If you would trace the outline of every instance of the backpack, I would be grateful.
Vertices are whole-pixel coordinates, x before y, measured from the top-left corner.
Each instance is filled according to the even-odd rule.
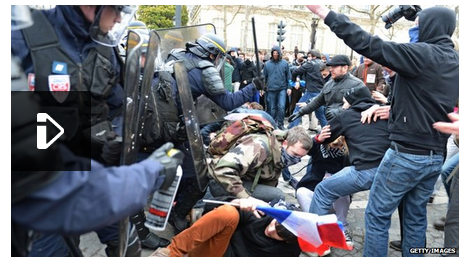
[[[208,152],[213,155],[224,155],[234,146],[238,139],[248,134],[255,133],[266,133],[272,141],[276,140],[272,132],[274,128],[270,122],[266,119],[261,116],[253,114],[241,113],[236,113],[228,116],[229,121],[226,121],[216,136],[212,139],[208,148]]]

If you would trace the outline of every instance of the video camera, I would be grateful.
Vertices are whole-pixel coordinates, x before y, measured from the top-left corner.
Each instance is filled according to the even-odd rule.
[[[407,20],[411,21],[415,21],[418,12],[419,12],[423,9],[418,5],[400,5],[391,11],[386,15],[381,17],[384,22],[386,23],[385,26],[386,29],[389,29],[392,25],[394,23],[402,17],[404,16]]]

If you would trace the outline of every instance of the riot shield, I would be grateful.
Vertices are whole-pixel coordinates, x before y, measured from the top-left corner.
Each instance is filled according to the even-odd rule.
[[[205,190],[208,184],[207,169],[207,163],[205,157],[205,152],[199,126],[198,120],[195,114],[195,108],[189,83],[187,71],[183,61],[180,60],[175,62],[174,66],[176,79],[182,111],[183,111],[185,125],[195,169],[199,186],[202,191]]]
[[[125,165],[129,165],[135,162],[136,160],[138,149],[138,138],[137,136],[140,118],[139,113],[139,86],[140,68],[141,48],[143,41],[139,34],[131,30],[128,35],[128,39],[124,77],[125,78],[124,83],[125,98],[124,103],[124,115],[123,134],[122,138],[123,148],[121,159],[121,164]]]
[[[215,26],[212,24],[200,24],[200,25],[177,27],[166,29],[160,29],[156,30],[162,40],[161,45],[161,59],[166,59],[171,50],[177,48],[185,48],[185,42],[194,42],[201,36],[206,33],[216,33]],[[216,121],[222,120],[225,115],[227,114],[225,110],[208,98],[204,96],[200,96],[196,102],[196,115],[201,125]],[[224,78],[222,68],[221,72],[221,78]],[[157,62],[163,63],[163,60],[157,60]]]
[[[157,60],[157,63],[163,64],[163,62],[167,59],[168,55],[172,49],[179,48],[185,49],[186,42],[194,42],[201,36],[206,33],[216,33],[215,26],[212,24],[200,24],[200,25],[177,27],[166,29],[160,29],[156,30],[161,40],[161,60]]]
[[[139,139],[142,135],[142,132],[144,128],[145,117],[148,104],[149,104],[149,98],[155,71],[157,66],[162,64],[157,64],[157,60],[161,60],[160,38],[156,31],[153,30],[149,32],[149,39],[145,62],[144,67],[143,77],[140,92],[140,96],[139,109],[138,113],[141,117],[140,118],[140,125],[138,131]],[[158,112],[156,118],[155,125],[159,127],[160,123],[158,120]],[[160,128],[157,129],[160,130]]]
[[[124,102],[123,131],[122,140],[123,150],[121,156],[121,165],[129,165],[135,162],[137,157],[138,147],[137,135],[140,115],[138,115],[139,99],[139,85],[140,69],[141,47],[143,43],[143,39],[136,32],[131,30],[128,35],[127,49],[124,76],[124,83],[125,97]],[[123,257],[126,253],[129,234],[129,218],[127,217],[120,221],[119,228],[119,256]]]
[[[225,116],[227,115],[227,112],[222,108],[210,99],[204,95],[202,95],[197,98],[195,106],[196,110],[196,116],[201,126],[210,123],[218,121],[223,121]]]

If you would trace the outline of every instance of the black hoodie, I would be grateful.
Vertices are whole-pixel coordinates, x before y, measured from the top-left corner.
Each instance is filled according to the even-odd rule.
[[[241,84],[240,89],[244,86],[245,86],[251,83],[253,78],[257,76],[256,66],[248,59],[246,59],[243,63],[240,69],[240,75],[241,79],[240,80]],[[244,82],[246,79],[247,83],[245,84]]]
[[[361,113],[375,104],[374,100],[371,98],[361,98],[354,102],[352,106],[339,115],[334,117],[329,123],[331,132],[331,136],[323,142],[326,144],[331,142],[342,135],[345,137],[349,152],[349,162],[358,170],[363,170],[378,167],[385,153],[390,146],[390,141],[388,138],[390,134],[388,129],[386,120],[378,120],[377,122],[368,124],[369,123],[362,124],[361,119]]]
[[[439,121],[450,121],[446,114],[451,113],[459,95],[459,54],[452,48],[454,47],[451,36],[455,28],[456,17],[454,12],[444,7],[432,7],[419,12],[419,39],[417,43],[408,43],[400,44],[383,40],[376,36],[372,36],[351,21],[344,15],[331,12],[325,17],[325,22],[338,37],[344,40],[347,45],[357,52],[397,72],[393,90],[393,96],[389,121],[389,128],[391,132],[390,139],[396,141],[403,142],[418,148],[431,149],[443,153],[449,135],[440,133],[432,127],[433,123]]]

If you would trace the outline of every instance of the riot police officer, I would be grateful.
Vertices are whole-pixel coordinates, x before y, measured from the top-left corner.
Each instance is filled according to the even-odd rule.
[[[251,100],[256,91],[264,88],[264,78],[255,78],[252,83],[236,93],[230,93],[224,88],[224,84],[219,72],[223,66],[226,45],[220,37],[213,33],[205,33],[194,42],[190,42],[186,43],[186,49],[175,49],[170,52],[166,61],[166,66],[177,60],[183,60],[188,72],[189,83],[193,100],[196,100],[199,96],[204,95],[226,111],[232,110]],[[182,151],[185,155],[183,163],[183,175],[178,192],[177,202],[171,214],[170,221],[174,228],[176,234],[188,227],[188,223],[186,217],[198,200],[204,196],[204,192],[199,189],[197,179],[197,175],[190,150],[190,142],[181,140],[181,134],[177,136],[173,135],[161,135],[161,137],[171,139],[175,142],[176,148]],[[163,120],[170,121],[171,119],[164,118],[175,111],[181,118],[181,107],[179,99],[175,98],[176,106],[177,110],[172,111],[170,108],[160,107],[157,110],[164,110]],[[173,120],[175,124],[166,123],[165,128],[170,127],[174,127],[169,132],[177,132],[174,134],[179,134],[177,128],[178,120]],[[171,82],[173,92],[177,92],[176,82],[173,78]],[[167,131],[161,134],[168,133]]]
[[[43,92],[42,101],[48,106],[53,106],[59,118],[66,120],[73,121],[68,114],[80,114],[82,118],[79,122],[71,123],[66,130],[66,144],[71,151],[61,151],[64,160],[74,160],[74,155],[86,155],[86,148],[80,148],[84,138],[82,132],[89,131],[90,127],[105,124],[120,114],[124,97],[120,79],[121,62],[115,49],[135,11],[128,6],[58,6],[52,10],[33,11],[34,26],[20,31],[12,31],[11,41],[12,53],[20,58],[23,70],[28,74],[30,88],[38,92]],[[107,253],[112,255],[117,253],[111,250],[112,243],[117,239],[117,231],[112,229],[103,231],[99,234],[101,242],[108,243]],[[98,164],[88,161],[88,166],[77,170],[89,171],[101,168]],[[70,96],[60,98],[53,94],[58,87]],[[148,168],[141,167],[137,170],[154,170],[154,172],[161,169],[152,165]],[[101,152],[101,146],[94,146],[93,151],[97,153]],[[99,153],[94,156],[99,158]]]

